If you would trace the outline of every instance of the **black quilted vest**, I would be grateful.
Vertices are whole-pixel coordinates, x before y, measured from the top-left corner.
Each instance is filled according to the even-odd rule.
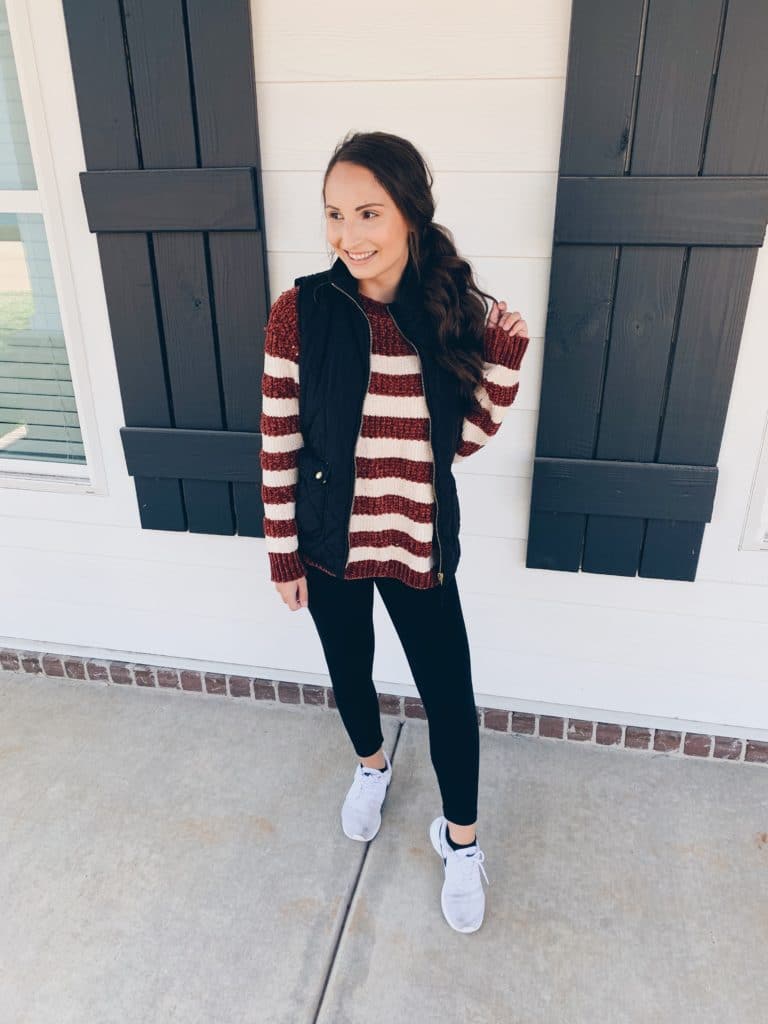
[[[298,452],[298,476],[296,492],[296,517],[299,552],[316,561],[342,579],[349,552],[349,526],[355,485],[355,448],[362,422],[362,408],[370,377],[371,329],[367,315],[358,300],[358,282],[339,257],[328,271],[297,277],[300,345],[299,364],[299,423],[305,446]],[[456,570],[460,556],[460,508],[451,464],[459,443],[465,408],[455,375],[441,367],[434,358],[436,337],[423,308],[420,286],[410,259],[398,285],[396,297],[387,307],[399,330],[419,355],[426,403],[429,411],[436,510],[433,550],[440,583]]]

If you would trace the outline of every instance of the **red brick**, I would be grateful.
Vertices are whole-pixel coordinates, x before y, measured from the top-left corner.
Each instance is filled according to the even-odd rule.
[[[666,752],[673,752],[679,750],[681,738],[681,732],[656,729],[655,731],[653,748],[657,751]]]
[[[567,733],[567,738],[571,740],[582,741],[590,741],[592,738],[593,725],[592,721],[569,719]]]
[[[535,716],[531,714],[513,711],[511,715],[511,721],[510,728],[513,733],[524,734],[533,734],[535,730]]]
[[[699,734],[686,732],[684,740],[684,753],[691,756],[708,757],[711,749],[711,736],[706,734]]]
[[[196,692],[202,692],[203,688],[202,681],[202,677],[200,672],[188,670],[181,670],[180,675],[181,689],[185,691]]]
[[[327,690],[328,707],[333,709],[337,708],[335,697],[332,687],[328,687]]]
[[[251,697],[251,678],[237,675],[229,675],[229,692],[231,697]]]
[[[747,740],[746,746],[745,761],[764,763],[768,763],[768,742],[753,740]]]
[[[404,711],[406,717],[422,719],[426,719],[426,713],[421,701],[420,698],[410,697],[404,697]]]
[[[742,747],[742,741],[738,738],[719,736],[715,736],[713,757],[733,760],[737,760],[741,757]]]
[[[43,670],[38,656],[34,654],[21,654],[21,665],[24,672],[32,674],[42,674]]]
[[[266,680],[258,678],[253,678],[253,685],[254,699],[259,700],[276,700],[275,685],[271,680]]]
[[[565,720],[561,717],[542,715],[539,718],[539,736],[562,739]]]
[[[153,688],[157,686],[155,672],[153,668],[149,666],[133,666],[133,676],[137,686],[148,687]]]
[[[627,725],[625,732],[625,739],[624,744],[625,748],[636,749],[648,749],[651,741],[651,731],[643,727]]]
[[[13,651],[6,649],[0,651],[0,668],[11,671],[18,671],[20,667],[20,663],[18,655]]]
[[[212,673],[208,672],[204,674],[204,686],[207,693],[213,695],[226,695],[226,676],[221,673]]]
[[[509,732],[509,720],[510,716],[509,711],[500,709],[486,708],[484,711],[484,722],[485,728],[496,731]]]
[[[597,743],[603,745],[619,745],[621,741],[622,728],[619,724],[598,722],[596,726],[595,737]]]
[[[100,681],[109,681],[109,676],[108,668],[107,664],[90,661],[86,661],[86,669],[89,679]]]
[[[380,711],[385,714],[391,715],[400,716],[402,712],[401,698],[397,695],[384,693],[386,694],[378,694],[378,703]]]
[[[158,668],[157,671],[157,684],[159,687],[172,688],[179,688],[180,684],[177,670],[173,669]]]
[[[277,686],[278,698],[280,702],[291,704],[300,704],[300,686],[293,682],[280,681]]]
[[[69,678],[80,679],[86,679],[84,662],[78,658],[65,658],[63,662],[66,674]]]
[[[109,674],[112,682],[120,684],[133,684],[133,679],[131,673],[126,664],[121,662],[111,662],[109,665]]]
[[[64,667],[59,656],[49,654],[42,657],[42,666],[46,676],[63,677],[65,674]]]
[[[302,686],[303,701],[305,705],[320,706],[325,706],[325,688],[320,686],[307,684]]]

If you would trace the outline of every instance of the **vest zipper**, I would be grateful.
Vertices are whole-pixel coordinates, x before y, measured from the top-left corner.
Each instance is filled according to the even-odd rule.
[[[437,543],[439,555],[439,559],[437,576],[440,585],[443,585],[444,577],[442,570],[442,551],[440,543],[438,527],[439,506],[438,501],[435,482],[435,459],[433,450],[432,457],[432,485],[435,502],[435,535]],[[413,348],[419,360],[420,370],[422,381],[422,386],[425,397],[425,404],[427,405],[429,424],[429,440],[431,448],[432,430],[432,421],[431,414],[428,403],[426,401],[426,388],[423,371],[421,368],[421,360],[417,349],[413,342],[405,336],[390,309],[388,307],[388,311],[400,334]]]
[[[369,369],[368,382],[361,407],[360,420],[353,455],[353,477],[352,500],[350,507],[348,519],[347,553],[342,571],[343,577],[348,562],[351,546],[349,526],[351,522],[352,511],[354,505],[356,474],[356,448],[362,426],[364,399],[370,385],[372,356],[372,330],[369,318],[360,304],[337,285],[331,282],[334,287],[349,299],[358,307],[365,318],[369,329]]]

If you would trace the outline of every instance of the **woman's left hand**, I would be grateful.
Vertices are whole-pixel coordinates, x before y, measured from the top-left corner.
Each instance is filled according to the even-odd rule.
[[[494,300],[489,316],[488,323],[492,326],[500,326],[512,336],[523,336],[528,337],[528,328],[519,311],[507,311],[507,303],[503,301],[497,304]]]

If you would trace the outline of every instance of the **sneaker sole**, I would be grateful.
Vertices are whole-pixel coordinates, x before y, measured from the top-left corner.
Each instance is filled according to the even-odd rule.
[[[379,824],[375,832],[367,838],[360,835],[348,833],[344,827],[343,820],[342,821],[342,830],[347,838],[357,841],[367,843],[374,839],[378,834],[380,830],[382,822],[380,818]],[[381,806],[383,807],[386,800],[387,793],[392,780],[392,768],[390,762],[389,777],[385,782],[386,788],[384,799]]]
[[[437,818],[431,824],[429,830],[429,838],[434,849],[440,858],[441,862],[445,865],[444,854],[440,842],[440,829],[443,818]],[[476,925],[464,927],[458,927],[451,921],[446,910],[443,898],[443,890],[441,890],[441,908],[444,918],[451,928],[456,931],[465,934],[476,932],[482,925],[482,920]]]

